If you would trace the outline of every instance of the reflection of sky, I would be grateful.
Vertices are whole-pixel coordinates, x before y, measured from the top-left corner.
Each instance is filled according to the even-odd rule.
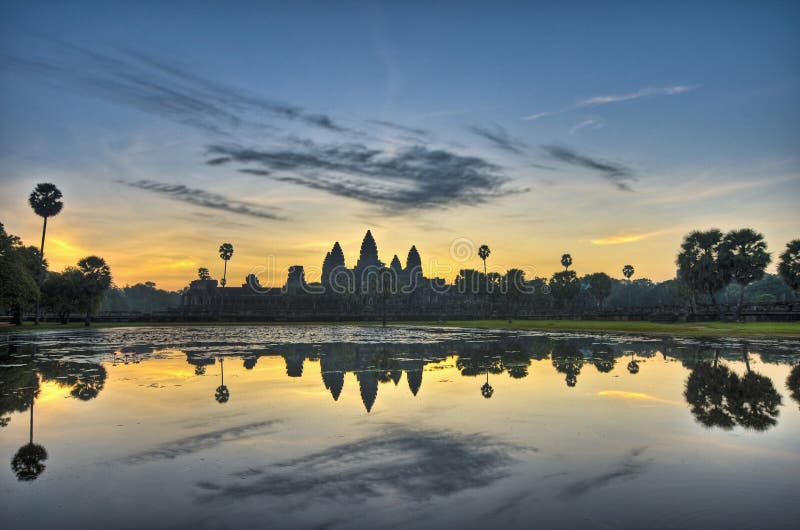
[[[682,397],[688,369],[672,358],[640,357],[640,373],[631,376],[624,367],[629,356],[618,358],[615,369],[605,374],[584,363],[576,387],[569,389],[549,359],[532,360],[526,378],[512,379],[506,372],[488,375],[495,394],[487,401],[479,393],[486,376],[461,376],[453,356],[427,366],[418,396],[411,395],[405,378],[379,384],[376,403],[369,415],[365,412],[355,374],[347,373],[338,402],[323,385],[320,361],[305,359],[302,377],[287,377],[285,358],[267,354],[249,371],[232,351],[224,362],[225,380],[232,396],[224,406],[214,401],[214,390],[220,383],[220,363],[208,364],[205,375],[198,377],[179,348],[134,364],[104,364],[109,374],[99,397],[84,403],[46,382],[35,407],[35,441],[48,449],[47,471],[33,484],[17,483],[6,464],[0,471],[0,489],[11,510],[0,511],[0,520],[15,528],[90,524],[130,528],[146,526],[215,528],[226,525],[286,528],[485,527],[487,518],[500,527],[528,528],[533,519],[542,527],[602,526],[691,528],[724,522],[740,528],[756,521],[778,528],[795,512],[791,492],[797,489],[800,413],[783,386],[791,365],[767,363],[752,355],[752,369],[771,378],[783,398],[778,425],[766,432],[705,430],[694,421]],[[27,437],[27,412],[21,412],[0,433],[0,457],[6,463]],[[737,373],[744,374],[744,363],[731,357],[722,361]],[[759,498],[758,511],[736,499]]]

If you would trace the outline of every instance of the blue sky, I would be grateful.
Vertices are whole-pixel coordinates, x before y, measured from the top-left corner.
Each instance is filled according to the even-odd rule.
[[[495,244],[497,267],[526,263],[541,276],[556,270],[561,250],[580,255],[584,272],[603,270],[618,275],[618,261],[639,260],[641,275],[663,280],[674,273],[673,256],[683,234],[691,228],[752,226],[764,232],[773,251],[797,235],[798,159],[800,144],[800,5],[795,2],[654,3],[614,2],[530,3],[449,2],[359,3],[235,3],[5,2],[0,8],[0,181],[5,189],[0,204],[7,230],[34,241],[38,223],[26,210],[24,198],[35,181],[52,180],[65,190],[68,205],[51,261],[63,267],[84,250],[110,256],[120,282],[154,280],[176,287],[199,265],[212,261],[218,238],[238,240],[241,275],[272,253],[280,264],[316,264],[336,238],[355,250],[366,228],[375,228],[379,246],[402,257],[412,242],[447,263],[449,244],[459,236]],[[373,165],[352,165],[370,155]]]

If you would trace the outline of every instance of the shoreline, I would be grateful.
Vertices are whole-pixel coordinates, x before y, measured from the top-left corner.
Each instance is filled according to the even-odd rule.
[[[471,320],[467,321],[409,321],[387,322],[388,326],[430,326],[464,328],[555,332],[576,332],[606,334],[661,336],[755,338],[800,338],[800,322],[751,322],[739,323],[719,322],[657,323],[642,321],[539,320],[516,320],[509,324],[508,320]],[[0,334],[42,332],[66,330],[74,331],[123,327],[142,327],[267,326],[358,325],[381,326],[380,321],[286,322],[227,322],[106,322],[94,323],[88,328],[78,321],[68,324],[44,323],[37,327],[27,322],[21,326],[0,325]]]

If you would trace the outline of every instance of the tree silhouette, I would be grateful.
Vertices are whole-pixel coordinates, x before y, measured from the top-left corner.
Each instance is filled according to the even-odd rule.
[[[561,263],[565,270],[566,272],[571,265],[572,265],[573,261],[571,255],[567,253],[566,253],[562,255],[561,259]]]
[[[483,260],[484,268],[484,275],[487,276],[487,270],[486,261],[489,256],[491,252],[490,248],[484,244],[479,247],[478,252],[478,256]]]
[[[592,274],[588,276],[590,292],[597,302],[599,307],[602,307],[605,300],[611,294],[612,284],[612,280],[610,276],[602,272]]]
[[[577,275],[574,271],[565,270],[554,274],[549,282],[550,291],[554,299],[558,301],[562,308],[566,306],[566,302],[570,301],[576,297],[580,291],[580,284],[578,280]]]
[[[800,296],[800,239],[796,239],[787,243],[785,251],[780,256],[780,260],[778,266],[778,273],[785,283],[794,291],[796,296]]]
[[[634,275],[635,271],[633,266],[629,264],[623,267],[622,272],[626,279],[630,282],[630,278]]]
[[[104,293],[111,287],[112,281],[110,269],[104,260],[97,256],[89,256],[78,261],[78,269],[81,274],[81,281],[82,305],[86,312],[85,325],[88,326],[91,324],[91,315],[101,304]]]
[[[738,382],[736,376],[726,366],[717,364],[719,354],[717,350],[713,364],[707,361],[701,361],[693,368],[686,382],[684,395],[696,420],[701,424],[707,427],[718,427],[726,430],[730,430],[737,424],[732,410],[731,395]]]
[[[198,279],[203,280],[210,280],[211,278],[208,268],[203,267],[199,267],[201,268],[198,268]]]
[[[696,309],[696,294],[708,294],[713,304],[716,305],[715,293],[724,286],[725,282],[720,270],[718,260],[720,247],[723,237],[722,232],[716,228],[706,231],[693,231],[685,237],[676,261],[678,268],[677,274],[679,279],[683,281],[692,293],[692,300],[693,308]]]
[[[19,481],[32,481],[39,477],[44,471],[46,467],[43,462],[49,457],[44,447],[33,442],[34,432],[34,407],[35,399],[39,389],[38,377],[33,372],[33,356],[32,354],[30,371],[36,382],[36,389],[30,393],[29,442],[18,449],[11,462],[11,467],[16,476]]]
[[[739,293],[735,316],[736,320],[740,318],[745,287],[749,284],[763,277],[767,266],[771,260],[770,254],[766,250],[766,244],[762,234],[758,233],[750,228],[731,231],[725,235],[719,249],[719,259],[721,275],[725,283],[734,282],[739,285]]]
[[[220,258],[224,261],[224,271],[223,278],[221,282],[222,287],[225,287],[227,282],[226,280],[227,270],[227,262],[231,259],[234,252],[233,246],[229,243],[223,243],[219,248],[219,254]]]
[[[488,399],[492,397],[494,392],[493,387],[489,383],[489,372],[487,368],[486,375],[486,381],[481,387],[481,394],[484,398]]]
[[[631,352],[631,360],[627,365],[627,369],[630,374],[634,375],[638,373],[640,369],[638,362],[635,358],[635,352]]]
[[[43,218],[43,227],[40,251],[40,265],[37,277],[37,283],[41,283],[43,266],[45,238],[48,218],[58,215],[63,208],[62,195],[61,191],[53,184],[49,183],[39,183],[31,193],[29,197],[29,203],[31,207],[37,215]],[[35,324],[39,326],[40,318],[40,303],[38,298],[36,303]]]
[[[216,388],[215,393],[215,399],[218,403],[223,404],[229,401],[230,396],[230,392],[228,388],[224,383],[224,357],[219,358],[220,363],[221,375],[221,384]]]
[[[782,399],[776,390],[771,380],[767,377],[751,371],[748,352],[745,348],[743,355],[746,366],[746,374],[739,379],[733,401],[733,412],[737,422],[743,427],[758,431],[765,431],[776,424]]]
[[[786,385],[790,392],[790,396],[800,405],[800,364],[794,366],[787,378]]]

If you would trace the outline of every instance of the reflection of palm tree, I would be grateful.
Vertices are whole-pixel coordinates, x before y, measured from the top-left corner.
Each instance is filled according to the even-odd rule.
[[[491,398],[494,392],[493,387],[489,383],[489,372],[487,369],[486,374],[486,382],[481,387],[481,393],[483,397],[487,399]]]
[[[791,397],[800,404],[800,363],[791,370],[790,374],[787,379],[786,385],[790,392]]]
[[[733,409],[736,420],[743,427],[759,431],[764,431],[777,424],[778,408],[781,404],[781,397],[777,392],[771,380],[767,377],[751,371],[749,361],[748,352],[745,350],[743,355],[747,370],[745,376],[740,379],[735,396]]]
[[[627,365],[627,370],[628,370],[630,374],[634,375],[638,373],[639,372],[639,368],[638,361],[635,360],[635,352],[631,352],[631,360]]]
[[[23,481],[29,481],[34,480],[43,473],[46,467],[43,462],[48,459],[48,454],[43,446],[33,443],[33,427],[34,405],[35,400],[32,396],[31,402],[30,411],[29,443],[19,448],[12,460],[11,466],[18,480]]]
[[[220,357],[221,379],[221,385],[216,388],[215,394],[215,398],[218,403],[222,404],[228,401],[230,396],[230,392],[228,388],[224,383],[224,358]]]
[[[730,397],[732,390],[736,385],[736,376],[725,365],[718,365],[719,352],[717,350],[713,364],[706,361],[699,362],[692,370],[685,387],[684,396],[691,407],[691,411],[698,422],[707,427],[719,427],[726,430],[732,429],[736,422],[731,409]]]

